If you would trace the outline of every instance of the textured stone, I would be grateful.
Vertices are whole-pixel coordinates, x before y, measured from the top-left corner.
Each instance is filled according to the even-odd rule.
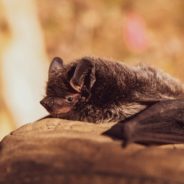
[[[145,147],[134,143],[126,148],[122,148],[122,141],[113,139],[102,134],[113,127],[117,128],[112,130],[121,133],[120,127],[116,127],[114,123],[95,124],[89,123],[56,119],[45,119],[43,120],[28,124],[16,130],[2,140],[0,144],[0,184],[9,183],[14,184],[31,183],[58,184],[62,183],[89,184],[112,184],[116,183],[129,184],[159,184],[163,183],[172,184],[180,184],[184,183],[184,146],[178,146],[174,145],[162,147]]]

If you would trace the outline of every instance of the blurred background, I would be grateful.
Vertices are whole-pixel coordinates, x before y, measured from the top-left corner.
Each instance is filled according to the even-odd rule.
[[[19,126],[26,123],[37,120],[47,114],[38,102],[43,98],[47,79],[47,72],[49,63],[54,56],[58,56],[62,57],[65,63],[76,58],[87,55],[111,58],[125,62],[131,65],[141,63],[145,63],[161,69],[184,81],[184,61],[183,63],[184,56],[183,52],[184,46],[184,0],[178,0],[173,1],[167,0],[157,0],[153,1],[143,0],[95,0],[91,1],[83,0],[55,0],[51,1],[47,0],[29,0],[25,1],[17,0],[0,0],[0,100],[0,139],[5,135]]]

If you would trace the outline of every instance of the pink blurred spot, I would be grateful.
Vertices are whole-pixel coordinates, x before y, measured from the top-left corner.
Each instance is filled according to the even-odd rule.
[[[149,42],[145,25],[143,18],[136,13],[132,12],[128,12],[130,13],[127,13],[125,18],[125,22],[123,26],[123,34],[124,40],[127,46],[131,51],[141,53],[139,52],[143,52],[148,48]]]

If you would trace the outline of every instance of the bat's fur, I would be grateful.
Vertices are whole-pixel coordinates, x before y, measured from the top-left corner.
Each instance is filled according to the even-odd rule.
[[[148,66],[136,66],[130,67],[122,63],[100,58],[89,57],[85,57],[63,66],[63,68],[55,72],[54,76],[49,78],[47,85],[46,96],[56,100],[59,98],[65,98],[66,95],[77,92],[72,87],[69,82],[74,74],[77,65],[83,60],[87,60],[93,63],[95,67],[95,75],[96,81],[90,90],[87,89],[88,83],[90,79],[89,75],[85,78],[85,83],[80,93],[80,97],[78,101],[74,106],[70,112],[62,114],[53,115],[53,116],[61,118],[93,122],[114,121],[118,121],[123,120],[143,110],[149,106],[159,101],[166,99],[173,99],[178,98],[184,95],[184,88],[181,83],[167,74]],[[52,114],[52,110],[49,112]]]

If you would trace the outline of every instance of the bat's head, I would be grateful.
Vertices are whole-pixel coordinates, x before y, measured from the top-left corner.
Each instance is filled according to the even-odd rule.
[[[90,60],[84,59],[72,64],[64,65],[62,59],[58,57],[55,57],[52,61],[49,68],[49,74],[47,86],[46,91],[46,97],[40,102],[49,113],[54,117],[61,117],[65,115],[74,111],[78,103],[83,102],[89,99],[90,93],[91,88],[92,88],[95,81],[95,69],[94,65]]]

